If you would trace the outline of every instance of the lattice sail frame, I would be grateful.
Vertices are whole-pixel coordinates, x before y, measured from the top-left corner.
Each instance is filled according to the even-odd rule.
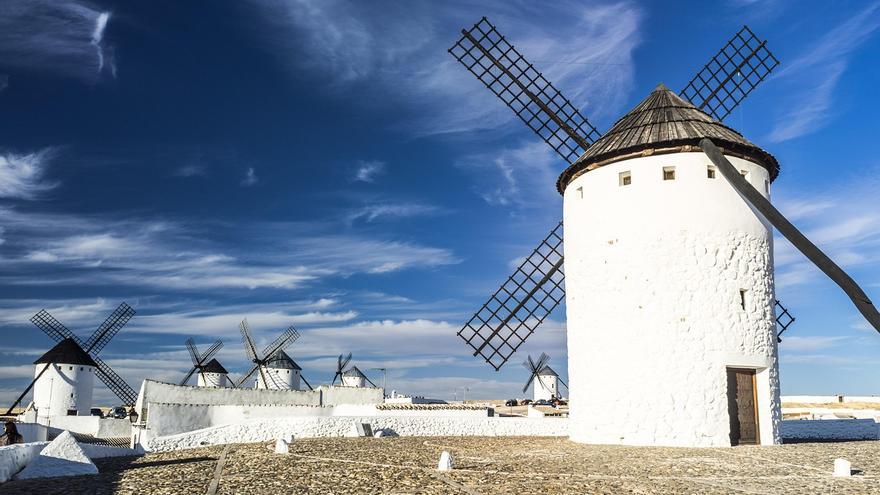
[[[530,128],[537,134],[568,163],[572,163],[601,135],[597,130],[564,95],[524,58],[487,19],[484,17],[469,30],[462,29],[462,36],[448,51],[500,99]]]
[[[777,326],[777,342],[782,343],[781,335],[795,322],[796,318],[792,315],[789,312],[782,304],[779,300],[775,300],[775,307],[776,311],[775,318]]]
[[[474,350],[474,356],[480,355],[497,371],[547,317],[564,299],[564,283],[562,242],[563,242],[561,221],[530,255],[457,334]]]
[[[680,93],[682,97],[687,99],[698,108],[719,121],[723,121],[742,100],[769,75],[780,62],[776,58],[766,47],[766,41],[761,40],[745,25],[694,77]]]

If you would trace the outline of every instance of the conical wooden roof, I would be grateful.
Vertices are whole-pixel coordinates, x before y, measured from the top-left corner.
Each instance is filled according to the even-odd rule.
[[[201,367],[200,372],[203,373],[207,373],[228,374],[228,371],[221,365],[217,359],[212,359],[205,364],[205,365]]]
[[[611,129],[591,145],[581,157],[561,174],[557,182],[557,188],[561,194],[572,180],[586,171],[620,160],[655,154],[694,151],[702,151],[698,146],[700,139],[708,138],[728,155],[738,156],[760,164],[769,170],[771,180],[775,179],[779,171],[779,164],[772,155],[744,138],[741,134],[717,121],[666,87],[661,83],[640,103],[616,122]]]
[[[95,361],[71,338],[66,338],[58,343],[51,349],[35,361],[34,364],[51,363],[58,364],[81,365],[97,367]]]

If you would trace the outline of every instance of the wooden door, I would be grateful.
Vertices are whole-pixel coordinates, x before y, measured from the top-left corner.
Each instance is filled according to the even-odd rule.
[[[728,368],[727,372],[728,396],[728,407],[730,419],[730,437],[732,445],[749,444],[759,444],[759,430],[755,376],[755,370],[749,369]]]

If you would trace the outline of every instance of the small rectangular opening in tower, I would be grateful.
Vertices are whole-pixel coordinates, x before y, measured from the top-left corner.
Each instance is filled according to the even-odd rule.
[[[619,185],[622,186],[626,186],[630,185],[632,180],[631,177],[631,173],[630,171],[626,171],[624,172],[620,172],[619,175]]]
[[[748,170],[742,169],[738,172],[745,178],[748,179]]]
[[[675,180],[675,167],[663,167],[663,180]]]
[[[740,289],[739,293],[740,295],[740,304],[742,309],[745,310],[746,308],[747,290],[745,289]]]
[[[708,166],[707,169],[707,177],[710,179],[715,179],[716,177],[716,170],[714,166]]]
[[[583,187],[578,187],[576,190],[577,198],[579,199],[583,199]]]
[[[765,193],[769,195],[769,180],[765,179],[764,182]]]

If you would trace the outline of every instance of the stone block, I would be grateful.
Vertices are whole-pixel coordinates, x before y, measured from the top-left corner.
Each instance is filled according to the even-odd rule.
[[[449,471],[453,469],[453,457],[451,453],[447,451],[443,451],[440,457],[438,464],[437,471]]]

